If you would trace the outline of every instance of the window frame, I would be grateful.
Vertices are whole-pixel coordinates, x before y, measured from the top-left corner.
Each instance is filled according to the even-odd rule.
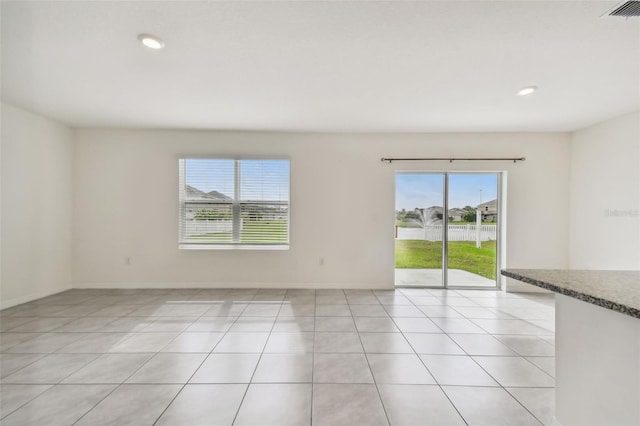
[[[226,155],[178,155],[178,249],[183,250],[289,250],[291,243],[290,231],[291,227],[291,158],[286,156],[248,156]],[[232,202],[219,201],[215,200],[195,203],[196,204],[227,205],[231,206],[232,222],[232,240],[240,240],[240,231],[242,205],[287,205],[287,239],[286,243],[261,243],[245,244],[238,242],[183,242],[186,222],[185,215],[186,210],[183,206],[187,203],[184,198],[186,183],[185,160],[234,160],[234,194]],[[288,202],[262,200],[244,201],[240,199],[240,187],[241,173],[239,163],[246,160],[261,161],[286,161],[288,165],[288,179],[287,184]]]

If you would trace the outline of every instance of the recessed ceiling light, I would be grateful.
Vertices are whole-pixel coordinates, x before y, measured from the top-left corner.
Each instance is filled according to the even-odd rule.
[[[165,43],[159,38],[153,35],[149,34],[141,34],[137,37],[143,45],[151,49],[157,50],[161,49],[165,47]]]
[[[521,88],[517,93],[518,96],[525,96],[530,95],[537,91],[538,87],[536,86],[526,86],[528,87]]]

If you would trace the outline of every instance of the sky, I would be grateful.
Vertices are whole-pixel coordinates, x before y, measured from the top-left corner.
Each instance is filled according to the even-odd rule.
[[[241,200],[289,200],[289,160],[241,160]],[[396,178],[396,210],[420,208],[443,205],[443,175],[423,173],[397,173]],[[186,159],[185,164],[186,184],[205,192],[216,191],[231,197],[234,195],[234,175],[235,159]],[[461,208],[467,205],[476,206],[481,202],[489,201],[497,198],[497,176],[493,174],[449,174],[449,208]]]
[[[414,173],[397,173],[396,178],[396,210],[412,210],[416,208],[420,208],[443,205],[443,185],[444,175],[440,174]],[[449,174],[449,208],[462,208],[467,205],[474,207],[482,202],[486,202],[497,198],[497,174]]]
[[[254,200],[285,201],[289,199],[289,160],[240,160],[240,187],[242,200]],[[234,169],[236,160],[230,159],[185,159],[185,178],[186,184],[205,192],[216,191],[233,198],[235,188]]]

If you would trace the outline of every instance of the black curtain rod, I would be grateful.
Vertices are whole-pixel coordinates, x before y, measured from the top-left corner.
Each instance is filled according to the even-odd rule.
[[[454,161],[513,161],[514,163],[518,161],[525,161],[525,157],[511,158],[385,158],[381,158],[381,162],[387,162],[391,163],[394,161],[449,161],[450,163]]]

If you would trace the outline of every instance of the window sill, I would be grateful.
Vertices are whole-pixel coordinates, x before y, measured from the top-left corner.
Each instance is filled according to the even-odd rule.
[[[289,250],[290,245],[244,245],[222,244],[191,244],[187,243],[185,244],[179,244],[178,248],[181,250],[253,250],[264,251],[277,250],[275,251]]]

